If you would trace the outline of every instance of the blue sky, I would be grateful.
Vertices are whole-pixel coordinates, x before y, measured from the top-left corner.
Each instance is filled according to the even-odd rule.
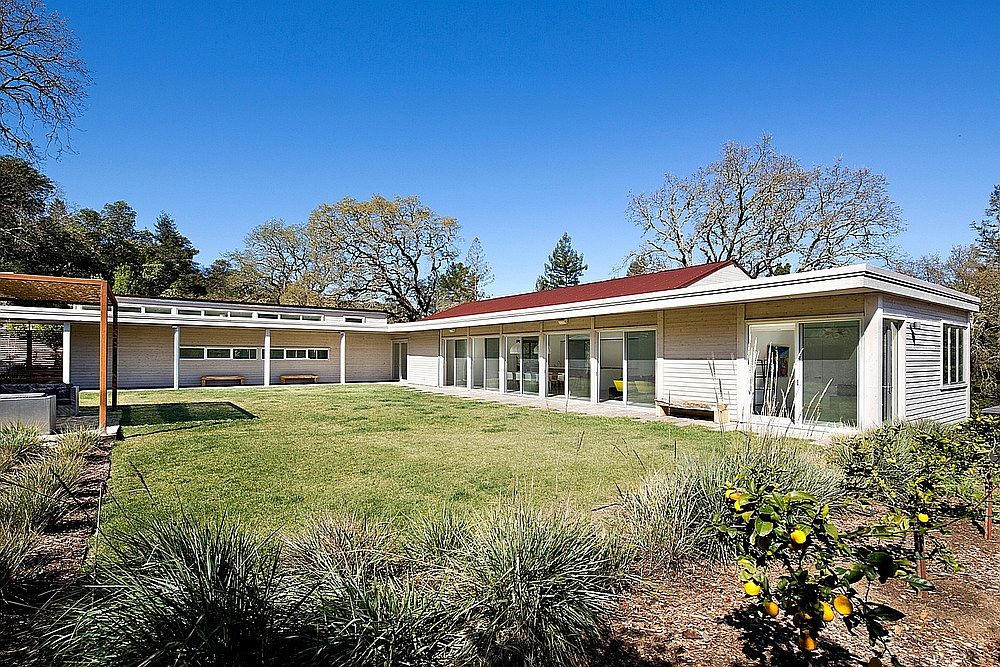
[[[166,209],[201,250],[202,263],[238,246],[247,229],[272,217],[302,222],[317,204],[350,196],[416,194],[437,212],[459,218],[467,238],[479,235],[497,278],[489,290],[497,294],[531,289],[547,255],[563,231],[569,231],[591,267],[585,279],[607,278],[640,237],[624,216],[629,192],[653,189],[665,171],[685,174],[715,158],[725,140],[752,141],[767,131],[778,148],[810,164],[838,158],[885,174],[908,227],[899,244],[912,255],[945,250],[972,237],[968,224],[981,216],[993,185],[1000,182],[1000,38],[994,3],[735,3],[566,4],[317,2],[93,2],[49,0],[74,29],[95,82],[73,141],[75,153],[42,165],[75,205],[96,207],[121,198],[133,205],[146,225]]]

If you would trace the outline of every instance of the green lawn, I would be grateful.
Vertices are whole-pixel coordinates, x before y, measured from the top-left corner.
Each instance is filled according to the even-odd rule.
[[[229,513],[266,528],[289,527],[327,510],[355,509],[371,515],[397,519],[437,510],[449,503],[458,510],[483,506],[515,488],[539,503],[566,502],[584,510],[614,501],[617,485],[632,485],[646,469],[672,466],[675,440],[680,454],[697,455],[714,447],[723,436],[707,429],[558,413],[421,393],[392,385],[325,386],[120,392],[125,439],[113,448],[111,489],[118,506],[109,506],[108,517],[115,522],[124,511],[137,516],[155,507],[182,507],[196,515]],[[84,400],[94,403],[97,395],[88,392]]]

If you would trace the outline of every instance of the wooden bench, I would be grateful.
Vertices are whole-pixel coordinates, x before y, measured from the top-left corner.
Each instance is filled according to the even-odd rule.
[[[728,405],[723,403],[712,403],[692,401],[670,401],[656,400],[655,403],[661,416],[670,416],[672,411],[683,412],[696,412],[703,413],[707,412],[712,413],[714,423],[722,424],[729,424],[729,416]]]
[[[235,383],[239,385],[244,385],[246,381],[246,377],[241,375],[204,375],[200,377],[201,386],[207,386],[209,382],[218,383],[216,382]]]
[[[303,383],[318,383],[319,379],[319,375],[315,374],[286,374],[280,375],[279,379],[281,384],[285,384],[292,383],[296,384]]]

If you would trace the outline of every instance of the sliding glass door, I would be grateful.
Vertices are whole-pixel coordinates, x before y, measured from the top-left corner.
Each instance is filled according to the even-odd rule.
[[[505,391],[509,393],[538,394],[539,390],[539,336],[508,336],[506,339],[507,351],[505,359],[506,363],[505,376]]]
[[[467,387],[468,370],[467,367],[467,351],[468,345],[466,339],[447,339],[445,345],[445,386]]]
[[[858,348],[860,340],[860,328],[857,322],[841,322],[809,323],[801,325],[802,371],[802,402],[805,420],[854,426],[858,420]]]
[[[652,407],[655,399],[655,330],[644,330],[640,331],[601,331],[599,347],[599,401],[622,401],[629,405]]]
[[[546,396],[564,396],[566,384],[566,336],[562,334],[548,335],[547,366],[548,372]]]
[[[392,341],[392,378],[398,381],[407,379],[407,341]]]

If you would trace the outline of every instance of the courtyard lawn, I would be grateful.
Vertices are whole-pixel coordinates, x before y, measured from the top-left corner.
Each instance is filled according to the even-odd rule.
[[[715,447],[723,436],[708,429],[561,413],[428,394],[393,385],[324,386],[128,391],[120,392],[122,426],[127,438],[113,449],[110,489],[115,501],[106,506],[108,520],[116,523],[124,514],[139,516],[155,508],[181,508],[196,516],[226,514],[238,516],[266,529],[288,528],[325,511],[356,510],[366,514],[398,520],[450,506],[459,511],[488,505],[494,498],[515,489],[540,505],[563,501],[585,511],[615,501],[617,485],[632,485],[646,470],[673,466],[675,443],[680,456],[697,456]],[[89,391],[84,399],[93,405],[97,396]]]

